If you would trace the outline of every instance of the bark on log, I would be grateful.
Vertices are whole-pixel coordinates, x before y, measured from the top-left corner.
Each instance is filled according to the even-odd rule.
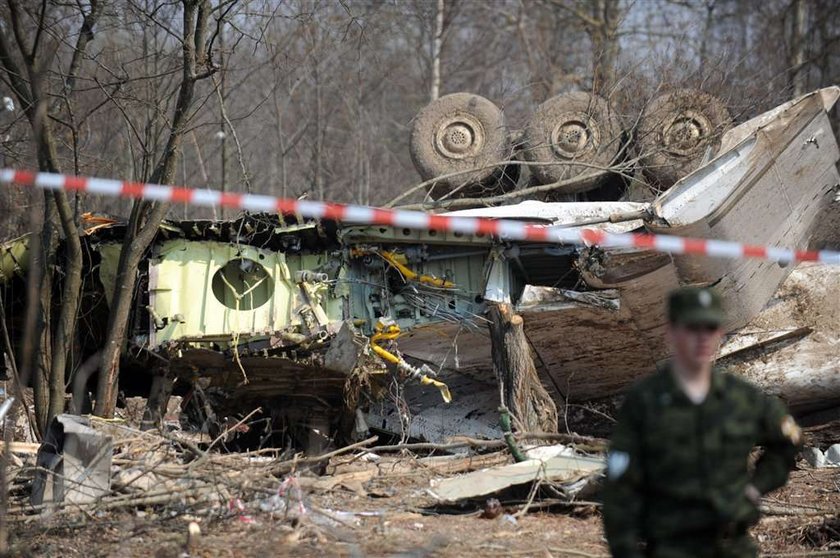
[[[521,316],[514,314],[511,305],[502,303],[489,305],[491,339],[494,368],[501,387],[503,403],[517,420],[519,428],[531,432],[556,432],[558,416],[556,405],[547,391],[541,384],[529,343],[524,331],[524,322]]]

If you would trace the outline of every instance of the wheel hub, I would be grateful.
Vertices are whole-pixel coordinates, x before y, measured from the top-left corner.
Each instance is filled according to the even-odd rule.
[[[711,124],[705,116],[695,111],[685,110],[676,115],[667,122],[663,129],[663,144],[669,153],[686,156],[695,154],[697,150],[703,148],[711,133]]]
[[[477,156],[485,144],[485,137],[483,128],[480,122],[469,114],[459,114],[444,121],[439,125],[435,140],[435,146],[438,152],[449,159],[462,159]]]
[[[600,135],[596,124],[589,116],[583,113],[569,113],[561,115],[551,134],[551,145],[554,152],[560,157],[570,159],[577,159],[596,148],[600,141]]]

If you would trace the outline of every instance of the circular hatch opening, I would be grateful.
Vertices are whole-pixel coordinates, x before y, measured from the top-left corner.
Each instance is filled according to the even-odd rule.
[[[237,258],[229,261],[214,274],[212,281],[213,294],[220,303],[231,309],[250,310],[260,307],[268,301],[272,294],[272,285],[268,271],[257,261],[245,258]],[[237,299],[239,303],[237,308]]]

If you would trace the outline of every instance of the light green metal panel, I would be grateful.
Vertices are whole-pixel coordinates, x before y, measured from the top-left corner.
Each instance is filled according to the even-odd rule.
[[[350,260],[344,283],[350,291],[349,317],[368,321],[362,328],[365,333],[371,334],[373,325],[379,316],[387,316],[394,319],[403,330],[409,330],[417,325],[437,321],[478,323],[482,320],[478,315],[482,313],[488,251],[461,246],[424,255],[411,254],[406,248],[407,260],[406,266],[414,272],[448,280],[454,283],[453,288],[442,288],[414,281],[393,280],[400,274],[382,259],[374,256],[363,258],[354,258]]]
[[[150,304],[159,318],[168,318],[167,326],[154,334],[152,345],[185,337],[225,337],[235,333],[251,335],[263,335],[301,325],[300,308],[303,303],[298,285],[294,280],[295,271],[319,269],[327,263],[329,255],[289,255],[244,245],[234,245],[209,241],[172,240],[162,244],[150,264]],[[214,275],[230,261],[241,258],[256,261],[268,272],[269,297],[266,302],[252,309],[243,309],[241,301],[239,311],[228,299],[228,306],[220,300],[213,288]],[[315,288],[331,321],[341,321],[341,303],[326,289]]]
[[[25,236],[0,244],[0,283],[8,281],[15,275],[23,276],[28,269],[29,256],[28,252],[30,235]]]
[[[456,257],[440,259],[419,263],[411,262],[410,267],[417,272],[452,281],[456,286],[450,291],[436,288],[420,287],[427,304],[425,310],[415,312],[412,320],[398,319],[399,326],[406,330],[423,323],[445,319],[440,313],[448,313],[450,321],[456,315],[468,320],[477,313],[481,313],[483,308],[481,301],[484,293],[486,255],[464,255]],[[395,311],[399,316],[405,313],[395,307]]]
[[[454,282],[460,294],[472,296],[483,295],[484,291],[486,255],[468,255],[425,262],[415,267],[418,272],[448,279]]]

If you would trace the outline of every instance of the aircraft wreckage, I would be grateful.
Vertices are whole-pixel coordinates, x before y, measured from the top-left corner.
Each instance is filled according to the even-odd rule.
[[[270,215],[244,215],[233,221],[170,221],[163,224],[143,265],[131,323],[132,336],[123,358],[121,385],[146,385],[154,378],[156,403],[173,389],[221,415],[256,404],[285,424],[301,424],[320,435],[376,428],[434,441],[453,434],[498,436],[499,386],[494,370],[487,308],[505,304],[522,318],[541,382],[559,403],[612,396],[666,358],[664,294],[680,284],[710,285],[721,292],[729,309],[728,338],[720,359],[800,410],[814,409],[840,401],[840,313],[836,300],[840,270],[822,266],[794,267],[753,259],[715,259],[694,255],[672,256],[650,250],[510,242],[486,236],[305,221]],[[517,219],[550,226],[595,227],[611,232],[646,231],[681,236],[731,240],[753,244],[805,248],[816,236],[827,212],[837,212],[840,155],[828,114],[840,94],[840,88],[828,88],[806,95],[725,131],[713,142],[684,147],[708,121],[689,110],[663,124],[663,135],[682,133],[669,154],[694,158],[694,169],[651,201],[535,201],[449,212],[454,215]],[[89,274],[85,282],[86,330],[80,342],[83,354],[92,355],[101,345],[124,229],[122,223],[99,220],[83,236]],[[468,114],[435,121],[424,108],[412,138],[415,160],[424,177],[442,170],[424,167],[420,133],[430,126],[439,152],[458,164],[464,148],[486,124]],[[576,158],[575,148],[602,156],[605,132],[596,133],[597,110],[563,123],[552,142],[563,144],[550,156]],[[0,274],[8,293],[21,297],[26,260],[27,238],[5,243],[0,254]],[[821,319],[809,320],[791,300],[805,292]],[[493,179],[503,192],[510,188],[495,170]],[[488,185],[486,171],[471,182]],[[530,127],[523,141],[535,141]],[[543,182],[565,179],[551,174]]]

